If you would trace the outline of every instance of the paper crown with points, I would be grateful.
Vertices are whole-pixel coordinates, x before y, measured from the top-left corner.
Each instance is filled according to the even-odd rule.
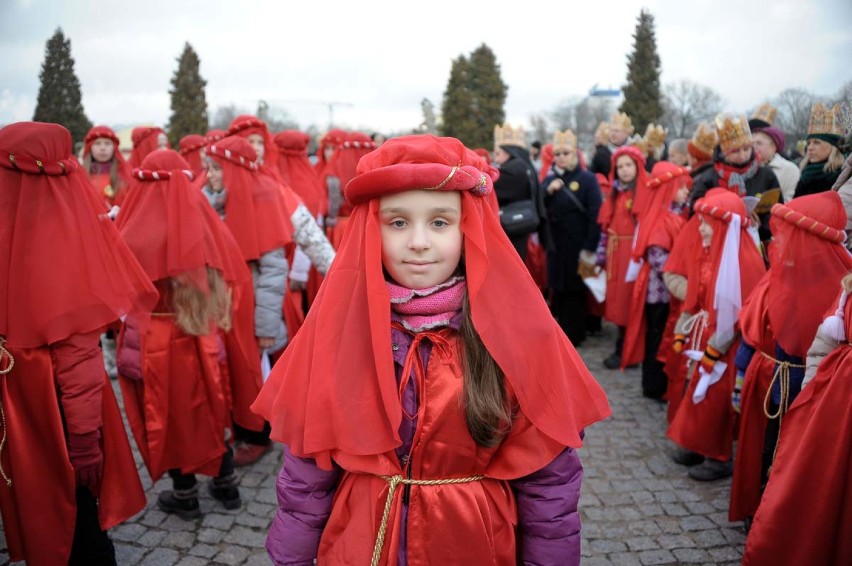
[[[768,127],[773,125],[778,110],[768,102],[760,105],[755,110],[749,121],[750,125],[753,124],[757,127]]]
[[[718,143],[718,135],[714,126],[707,122],[700,122],[690,141],[690,143],[700,152],[706,156],[712,156],[715,148]]]
[[[625,113],[621,112],[617,112],[612,115],[610,122],[610,128],[615,126],[620,127],[627,132],[628,136],[634,132],[634,127],[631,118]]]
[[[570,128],[562,132],[557,130],[554,134],[552,142],[554,148],[561,147],[569,147],[576,150],[577,144],[577,137]]]
[[[643,155],[648,156],[650,148],[650,145],[647,139],[637,134],[632,137],[628,139],[627,144],[631,146],[635,147],[641,151]]]
[[[663,147],[668,133],[668,130],[661,125],[656,125],[652,123],[646,127],[645,137],[651,149],[657,149]]]
[[[604,142],[605,144],[608,140],[610,127],[608,122],[601,121],[598,126],[594,134],[596,142],[599,140]]]
[[[518,126],[517,128],[513,128],[510,124],[506,123],[503,126],[495,125],[494,132],[495,146],[511,145],[523,148],[527,147],[525,132],[523,126]]]
[[[718,114],[715,119],[716,127],[719,138],[719,145],[724,153],[752,144],[752,137],[750,128],[744,115],[736,115],[729,113]]]
[[[850,114],[848,106],[843,103],[836,104],[832,107],[827,107],[821,103],[818,103],[812,108],[807,132],[808,136],[819,135],[837,136],[841,138],[845,136],[850,124]]]

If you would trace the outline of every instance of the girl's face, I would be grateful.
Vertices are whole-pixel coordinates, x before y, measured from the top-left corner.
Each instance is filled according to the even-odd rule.
[[[616,171],[618,180],[626,184],[633,182],[636,178],[637,174],[637,167],[632,158],[627,155],[622,155],[617,159],[616,166]]]
[[[222,167],[215,159],[210,159],[206,161],[207,163],[207,175],[208,183],[212,191],[217,193],[222,191],[224,189]]]
[[[167,148],[168,143],[168,139],[166,135],[166,134],[162,132],[158,134],[157,141],[157,145],[159,149]]]
[[[262,135],[258,134],[251,134],[246,138],[255,150],[257,154],[259,163],[263,161],[263,159],[265,150],[264,139]]]
[[[330,145],[326,145],[323,149],[323,153],[325,161],[329,162],[334,154],[335,150],[335,147]]]
[[[813,163],[825,161],[830,157],[832,145],[822,140],[813,138],[808,140],[807,141],[807,155],[809,162]]]
[[[441,191],[411,190],[380,198],[378,219],[381,226],[382,248],[382,261],[385,269],[395,282],[410,289],[424,289],[443,283],[453,275],[458,268],[462,252],[461,211],[461,195],[456,191]]]
[[[702,243],[704,247],[709,247],[711,243],[713,235],[713,228],[711,224],[706,221],[704,217],[699,217],[700,222],[699,225],[699,232],[702,238]]]
[[[689,187],[684,184],[684,185],[679,188],[675,194],[673,202],[679,205],[686,203],[689,195],[690,191]]]
[[[554,162],[560,169],[567,170],[572,170],[576,167],[577,161],[576,151],[574,149],[567,146],[554,147]]]
[[[500,147],[501,146],[496,146],[493,154],[495,163],[502,165],[511,158],[511,155]]]
[[[113,158],[115,149],[113,141],[107,138],[98,138],[92,143],[91,150],[92,159],[97,162],[102,163],[108,162]]]

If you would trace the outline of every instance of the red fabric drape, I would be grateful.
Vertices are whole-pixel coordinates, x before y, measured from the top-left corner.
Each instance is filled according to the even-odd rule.
[[[135,308],[151,307],[156,301],[157,294],[150,281],[106,214],[103,206],[73,157],[70,133],[60,125],[39,123],[16,123],[0,129],[0,218],[0,287],[0,332],[10,345],[29,348],[56,342],[73,334],[88,332],[108,325]]]
[[[187,162],[193,172],[196,176],[201,174],[204,168],[202,162],[201,153],[208,143],[206,137],[196,134],[189,134],[180,139],[179,144],[179,151],[181,155]]]
[[[328,205],[327,199],[328,195],[308,160],[306,151],[310,137],[305,133],[295,130],[287,130],[275,135],[274,139],[279,151],[278,168],[282,180],[293,189],[308,209],[315,217],[319,214],[326,214]]]
[[[146,156],[158,148],[158,138],[159,134],[164,133],[162,128],[154,127],[137,127],[132,130],[131,136],[133,147],[128,165],[131,170],[140,166]],[[171,146],[167,142],[166,149]]]

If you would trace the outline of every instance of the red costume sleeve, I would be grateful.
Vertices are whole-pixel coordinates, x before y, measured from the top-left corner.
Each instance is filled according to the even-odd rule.
[[[99,429],[102,425],[102,398],[104,383],[104,369],[99,346],[99,330],[87,333],[75,334],[50,346],[52,357],[54,361],[55,375],[60,391],[60,400],[69,434],[85,434]]]

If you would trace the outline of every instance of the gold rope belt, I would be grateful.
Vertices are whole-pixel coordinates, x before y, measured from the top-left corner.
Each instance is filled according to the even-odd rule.
[[[790,391],[790,368],[805,369],[807,365],[801,364],[794,364],[788,361],[780,361],[760,350],[758,351],[763,357],[777,365],[777,367],[767,390],[764,400],[763,407],[765,416],[771,420],[778,419],[779,430],[777,439],[770,464],[770,470],[775,458],[780,441],[781,427],[783,416],[788,410]],[[780,401],[779,406],[775,414],[770,414],[769,405],[771,401],[773,387],[777,381],[780,386]]]
[[[11,354],[5,347],[6,340],[0,336],[0,375],[6,375],[10,373],[14,366],[15,362],[14,358]],[[4,409],[1,401],[0,403],[0,422],[3,428],[2,438],[0,438],[0,474],[8,487],[11,487],[12,481],[6,474],[2,466],[2,450],[5,444],[7,437],[7,429]],[[3,367],[4,363],[4,359],[6,360],[5,367]]]
[[[405,478],[401,475],[395,475],[393,476],[379,476],[387,482],[389,487],[388,493],[386,498],[384,510],[377,536],[372,557],[371,566],[378,566],[381,556],[384,544],[389,516],[395,491],[400,484],[405,485],[431,486],[440,485],[448,485],[470,483],[482,480],[486,476],[473,476],[462,478],[447,479],[421,480]]]

